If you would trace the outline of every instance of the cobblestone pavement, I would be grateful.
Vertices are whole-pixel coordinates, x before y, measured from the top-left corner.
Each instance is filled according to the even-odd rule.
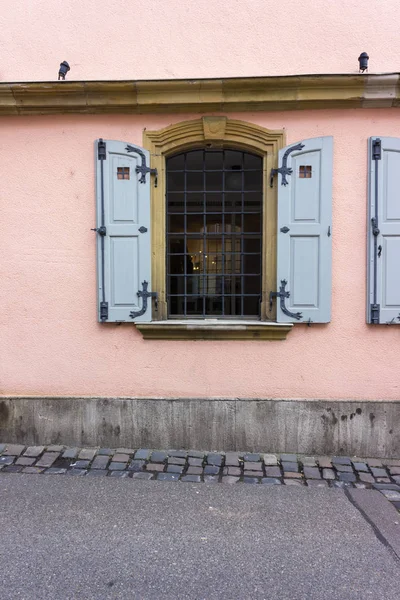
[[[44,446],[26,446],[14,444],[0,444],[0,473],[17,473],[99,477],[103,476],[164,481],[175,481],[213,484],[218,483],[234,484],[239,483],[271,485],[286,485],[341,488],[377,489],[400,511],[400,459],[387,459],[319,456],[315,457],[297,455],[235,452],[210,452],[190,450],[164,450],[121,448],[81,448],[58,445]]]

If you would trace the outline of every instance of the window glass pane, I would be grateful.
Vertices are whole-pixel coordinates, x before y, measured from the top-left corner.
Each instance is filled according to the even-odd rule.
[[[245,192],[243,196],[244,204],[244,212],[261,212],[262,206],[262,194],[258,192]]]
[[[260,301],[258,297],[252,296],[245,296],[243,300],[243,306],[244,314],[257,316],[259,314],[260,306]]]
[[[205,170],[222,170],[223,166],[223,152],[217,151],[207,151],[205,154]]]
[[[186,187],[187,191],[198,191],[203,190],[204,186],[204,177],[203,172],[186,172]]]
[[[243,153],[239,151],[226,150],[225,153],[224,169],[232,169],[232,167],[235,167],[241,169],[243,164]]]
[[[247,191],[262,191],[262,171],[244,171],[244,189]]]
[[[261,229],[261,215],[256,213],[257,214],[253,214],[249,213],[251,214],[244,214],[243,217],[243,230],[244,232],[255,233],[259,232]]]
[[[184,193],[169,193],[168,195],[168,199],[169,213],[183,213],[185,209],[185,197]]]
[[[217,194],[207,193],[206,196],[206,211],[209,212],[222,212],[223,208],[223,194],[221,193]]]
[[[190,233],[202,233],[204,229],[204,217],[203,213],[199,214],[191,213],[187,215],[187,232]]]
[[[184,161],[185,155],[181,154],[170,158],[166,161],[168,171],[175,170],[183,170],[184,168]]]
[[[177,233],[184,232],[185,218],[183,214],[174,214],[172,213],[168,218],[168,231],[173,233]]]
[[[262,162],[263,162],[261,157],[247,153],[244,153],[244,164],[243,162],[244,169],[257,169],[262,170]]]
[[[217,191],[222,190],[223,182],[223,174],[224,173],[216,171],[218,172],[206,172],[206,190],[209,191]]]
[[[242,193],[240,192],[231,193],[233,192],[228,192],[226,193],[225,194],[225,211],[228,212],[235,212],[239,211],[239,213],[242,209]]]
[[[240,192],[243,190],[244,182],[244,173],[240,170],[232,170],[224,173],[225,181],[225,190],[229,192]]]
[[[184,191],[185,180],[184,176],[184,172],[169,172],[167,175],[167,190],[170,191]]]
[[[222,233],[223,229],[223,215],[220,213],[215,213],[211,214],[206,214],[206,232],[209,234],[215,234]]]
[[[196,170],[203,171],[203,157],[204,153],[201,149],[197,151],[192,151],[187,153],[186,156],[186,170]]]
[[[191,212],[202,213],[204,209],[204,193],[186,193],[186,211]]]

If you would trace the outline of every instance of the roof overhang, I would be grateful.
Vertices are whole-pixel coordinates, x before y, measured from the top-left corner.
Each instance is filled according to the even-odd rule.
[[[400,106],[400,73],[381,74],[332,74],[237,78],[130,81],[69,81],[0,83],[0,115],[76,114],[204,113],[209,112],[305,110],[310,109],[390,108]]]

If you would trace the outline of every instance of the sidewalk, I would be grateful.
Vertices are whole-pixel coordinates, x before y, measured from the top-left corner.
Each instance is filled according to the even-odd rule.
[[[275,454],[228,452],[210,452],[190,450],[162,450],[119,448],[75,448],[58,445],[29,447],[13,444],[0,444],[0,473],[53,474],[94,477],[112,477],[151,480],[202,483],[252,484],[342,488],[377,489],[400,511],[400,459],[385,459],[346,457],[308,457],[291,454]]]

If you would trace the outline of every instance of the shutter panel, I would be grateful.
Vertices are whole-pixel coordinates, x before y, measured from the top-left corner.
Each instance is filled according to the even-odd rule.
[[[378,324],[400,324],[400,277],[399,273],[400,255],[400,139],[388,137],[374,137],[369,140],[369,207],[368,232],[367,305],[367,322]]]
[[[151,298],[147,294],[151,289],[150,169],[148,151],[133,145],[118,141],[98,140],[96,144],[97,190],[97,259],[98,305],[99,322],[118,322],[151,321]]]
[[[277,322],[304,322],[325,323],[330,321],[331,315],[331,239],[333,146],[333,137],[321,137],[306,140],[281,150],[279,154],[279,165],[277,181],[278,191],[277,267],[277,283],[280,295],[277,299]]]

